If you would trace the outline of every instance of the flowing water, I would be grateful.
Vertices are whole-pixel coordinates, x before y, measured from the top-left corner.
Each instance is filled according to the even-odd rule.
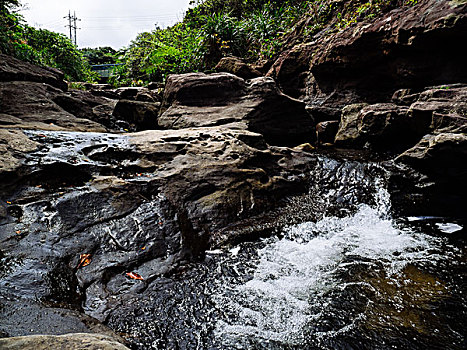
[[[386,173],[379,165],[337,161],[323,157],[314,177],[315,181],[308,197],[322,210],[317,220],[286,226],[279,235],[258,241],[243,243],[229,250],[209,251],[204,262],[181,276],[155,281],[150,301],[141,306],[137,315],[124,308],[119,310],[119,316],[110,317],[109,324],[128,335],[134,348],[253,349],[465,349],[467,320],[465,240],[451,236],[463,231],[463,223],[435,217],[392,218],[389,195],[386,189]],[[116,323],[122,317],[127,317],[125,326]]]

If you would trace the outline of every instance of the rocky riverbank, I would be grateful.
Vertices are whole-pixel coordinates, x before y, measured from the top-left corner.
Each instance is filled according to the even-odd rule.
[[[205,256],[205,251],[272,234],[284,225],[318,219],[322,213],[316,205],[292,207],[289,199],[309,193],[321,153],[342,159],[379,159],[392,173],[391,192],[397,211],[465,217],[467,210],[465,202],[467,165],[467,74],[460,46],[467,40],[467,3],[460,1],[424,1],[411,8],[397,9],[371,22],[363,22],[318,41],[299,44],[282,54],[265,76],[235,59],[218,67],[222,72],[211,74],[196,73],[170,76],[162,89],[157,84],[144,88],[68,90],[62,72],[34,66],[0,54],[0,336],[11,337],[39,334],[97,333],[112,337],[105,341],[98,337],[90,343],[125,341],[106,327],[114,306],[137,295],[143,304],[151,294],[151,284],[158,278],[180,274]],[[37,337],[0,340],[5,348],[37,348]],[[71,350],[79,336],[47,337],[49,344],[66,342]]]

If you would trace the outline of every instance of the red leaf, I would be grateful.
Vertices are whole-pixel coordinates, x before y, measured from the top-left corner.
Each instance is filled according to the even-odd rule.
[[[87,266],[91,263],[91,254],[81,254],[80,257],[77,267],[77,269]]]
[[[142,276],[134,272],[130,272],[126,273],[127,276],[132,279],[139,280],[144,280]]]

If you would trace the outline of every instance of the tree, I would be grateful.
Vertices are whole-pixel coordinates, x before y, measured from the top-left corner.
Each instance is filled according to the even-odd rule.
[[[112,64],[116,63],[116,59],[117,51],[110,47],[99,47],[97,48],[88,48],[80,49],[80,51],[91,65],[104,64]]]

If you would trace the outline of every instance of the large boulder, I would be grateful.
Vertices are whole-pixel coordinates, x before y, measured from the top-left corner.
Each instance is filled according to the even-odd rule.
[[[63,73],[55,69],[39,67],[5,55],[0,55],[0,127],[12,127],[26,129],[55,130],[92,131],[102,132],[108,129],[118,129],[112,117],[112,112],[116,102],[107,98],[95,96],[91,92],[71,89],[67,92],[67,85],[63,80]]]
[[[79,99],[75,98],[52,86],[43,83],[23,81],[12,81],[8,82],[0,82],[0,107],[2,112],[1,125],[9,127],[17,127],[28,129],[61,130],[92,131],[105,131],[106,127],[91,120],[93,118],[92,109]],[[80,117],[74,115],[63,108],[64,107],[73,112],[77,113]]]
[[[160,103],[150,102],[143,102],[139,101],[122,99],[118,101],[113,112],[113,116],[118,120],[122,120],[129,123],[129,128],[136,130],[158,129],[158,115],[160,107]]]
[[[283,92],[293,97],[302,99],[308,104],[316,121],[334,120],[344,106],[363,102],[372,104],[389,101],[392,94],[395,90],[408,87],[418,90],[426,86],[464,82],[467,82],[467,72],[465,68],[463,51],[460,43],[467,42],[467,5],[464,1],[436,0],[419,1],[415,6],[401,6],[381,16],[349,25],[341,30],[336,30],[335,21],[312,37],[310,42],[302,43],[300,39],[295,46],[288,42],[289,48],[278,56],[267,75],[274,78]],[[301,31],[306,23],[296,25],[296,30]],[[339,1],[332,5],[343,6]]]
[[[161,98],[158,93],[157,90],[144,87],[123,87],[115,90],[119,98],[119,99],[130,100],[145,102],[160,102]]]
[[[467,210],[467,204],[465,200],[465,195],[467,192],[467,184],[465,180],[467,173],[467,129],[465,126],[460,128],[440,130],[428,135],[424,136],[420,142],[395,158],[396,163],[408,165],[422,174],[425,179],[421,181],[429,184],[426,189],[422,186],[416,190],[423,193],[423,200],[417,205],[424,209],[425,215],[433,215],[451,217],[465,217]],[[413,201],[409,201],[408,207],[413,207]]]
[[[87,314],[103,321],[111,311],[113,303],[128,293],[138,293],[143,286],[138,276],[149,283],[156,278],[168,274],[185,262],[202,257],[207,248],[229,240],[228,234],[222,233],[225,228],[253,216],[260,216],[280,204],[282,198],[307,190],[309,173],[317,158],[306,150],[268,147],[261,135],[246,130],[240,125],[234,125],[173,130],[154,130],[130,134],[114,134],[59,131],[7,131],[5,152],[16,163],[0,170],[2,187],[0,198],[0,249],[8,265],[0,265],[0,296],[21,302],[22,298],[53,302],[60,305],[82,305]]]
[[[274,78],[278,85],[284,93],[295,98],[303,98],[307,95],[306,84],[308,78],[311,58],[317,45],[316,42],[298,44],[292,48],[281,53],[268,72],[266,76]]]
[[[27,81],[48,84],[66,92],[67,88],[67,84],[63,81],[64,75],[60,70],[48,67],[40,67],[20,60],[4,54],[0,54],[0,82],[15,81]]]
[[[447,130],[446,131],[427,135],[417,144],[397,157],[396,161],[402,162],[410,165],[426,173],[431,175],[439,181],[445,182],[449,182],[458,189],[467,187],[465,183],[465,177],[467,173],[467,135],[463,132],[455,132]]]
[[[248,130],[262,134],[268,143],[276,145],[298,144],[313,141],[314,137],[314,122],[307,112],[303,103],[281,93],[272,79],[262,77],[246,81],[239,77],[226,73],[209,74],[191,73],[192,74],[173,75],[168,78],[166,86],[159,124],[163,128],[177,129],[195,127],[202,127],[228,124],[234,122],[241,122]]]
[[[219,62],[214,69],[218,72],[224,72],[233,74],[240,77],[244,79],[250,79],[262,76],[261,72],[260,72],[248,64],[244,62],[239,58],[235,57],[223,57]]]
[[[418,93],[414,93],[408,90],[398,90],[393,97],[394,103],[383,103],[370,105],[362,104],[347,105],[343,110],[338,132],[335,139],[336,144],[342,146],[360,147],[367,143],[384,150],[402,151],[414,145],[426,134],[438,129],[459,127],[467,124],[467,87],[463,85],[444,85],[428,88]]]
[[[338,33],[329,36],[316,47],[310,63],[310,71],[313,77],[314,89],[310,93],[311,97],[327,96],[331,100],[340,98],[333,93],[351,90],[360,101],[372,103],[387,100],[396,89],[406,87],[419,88],[432,85],[463,82],[467,82],[467,72],[464,62],[465,58],[459,44],[467,41],[467,5],[464,1],[428,0],[411,7],[400,7],[372,21],[365,21],[349,27]]]

